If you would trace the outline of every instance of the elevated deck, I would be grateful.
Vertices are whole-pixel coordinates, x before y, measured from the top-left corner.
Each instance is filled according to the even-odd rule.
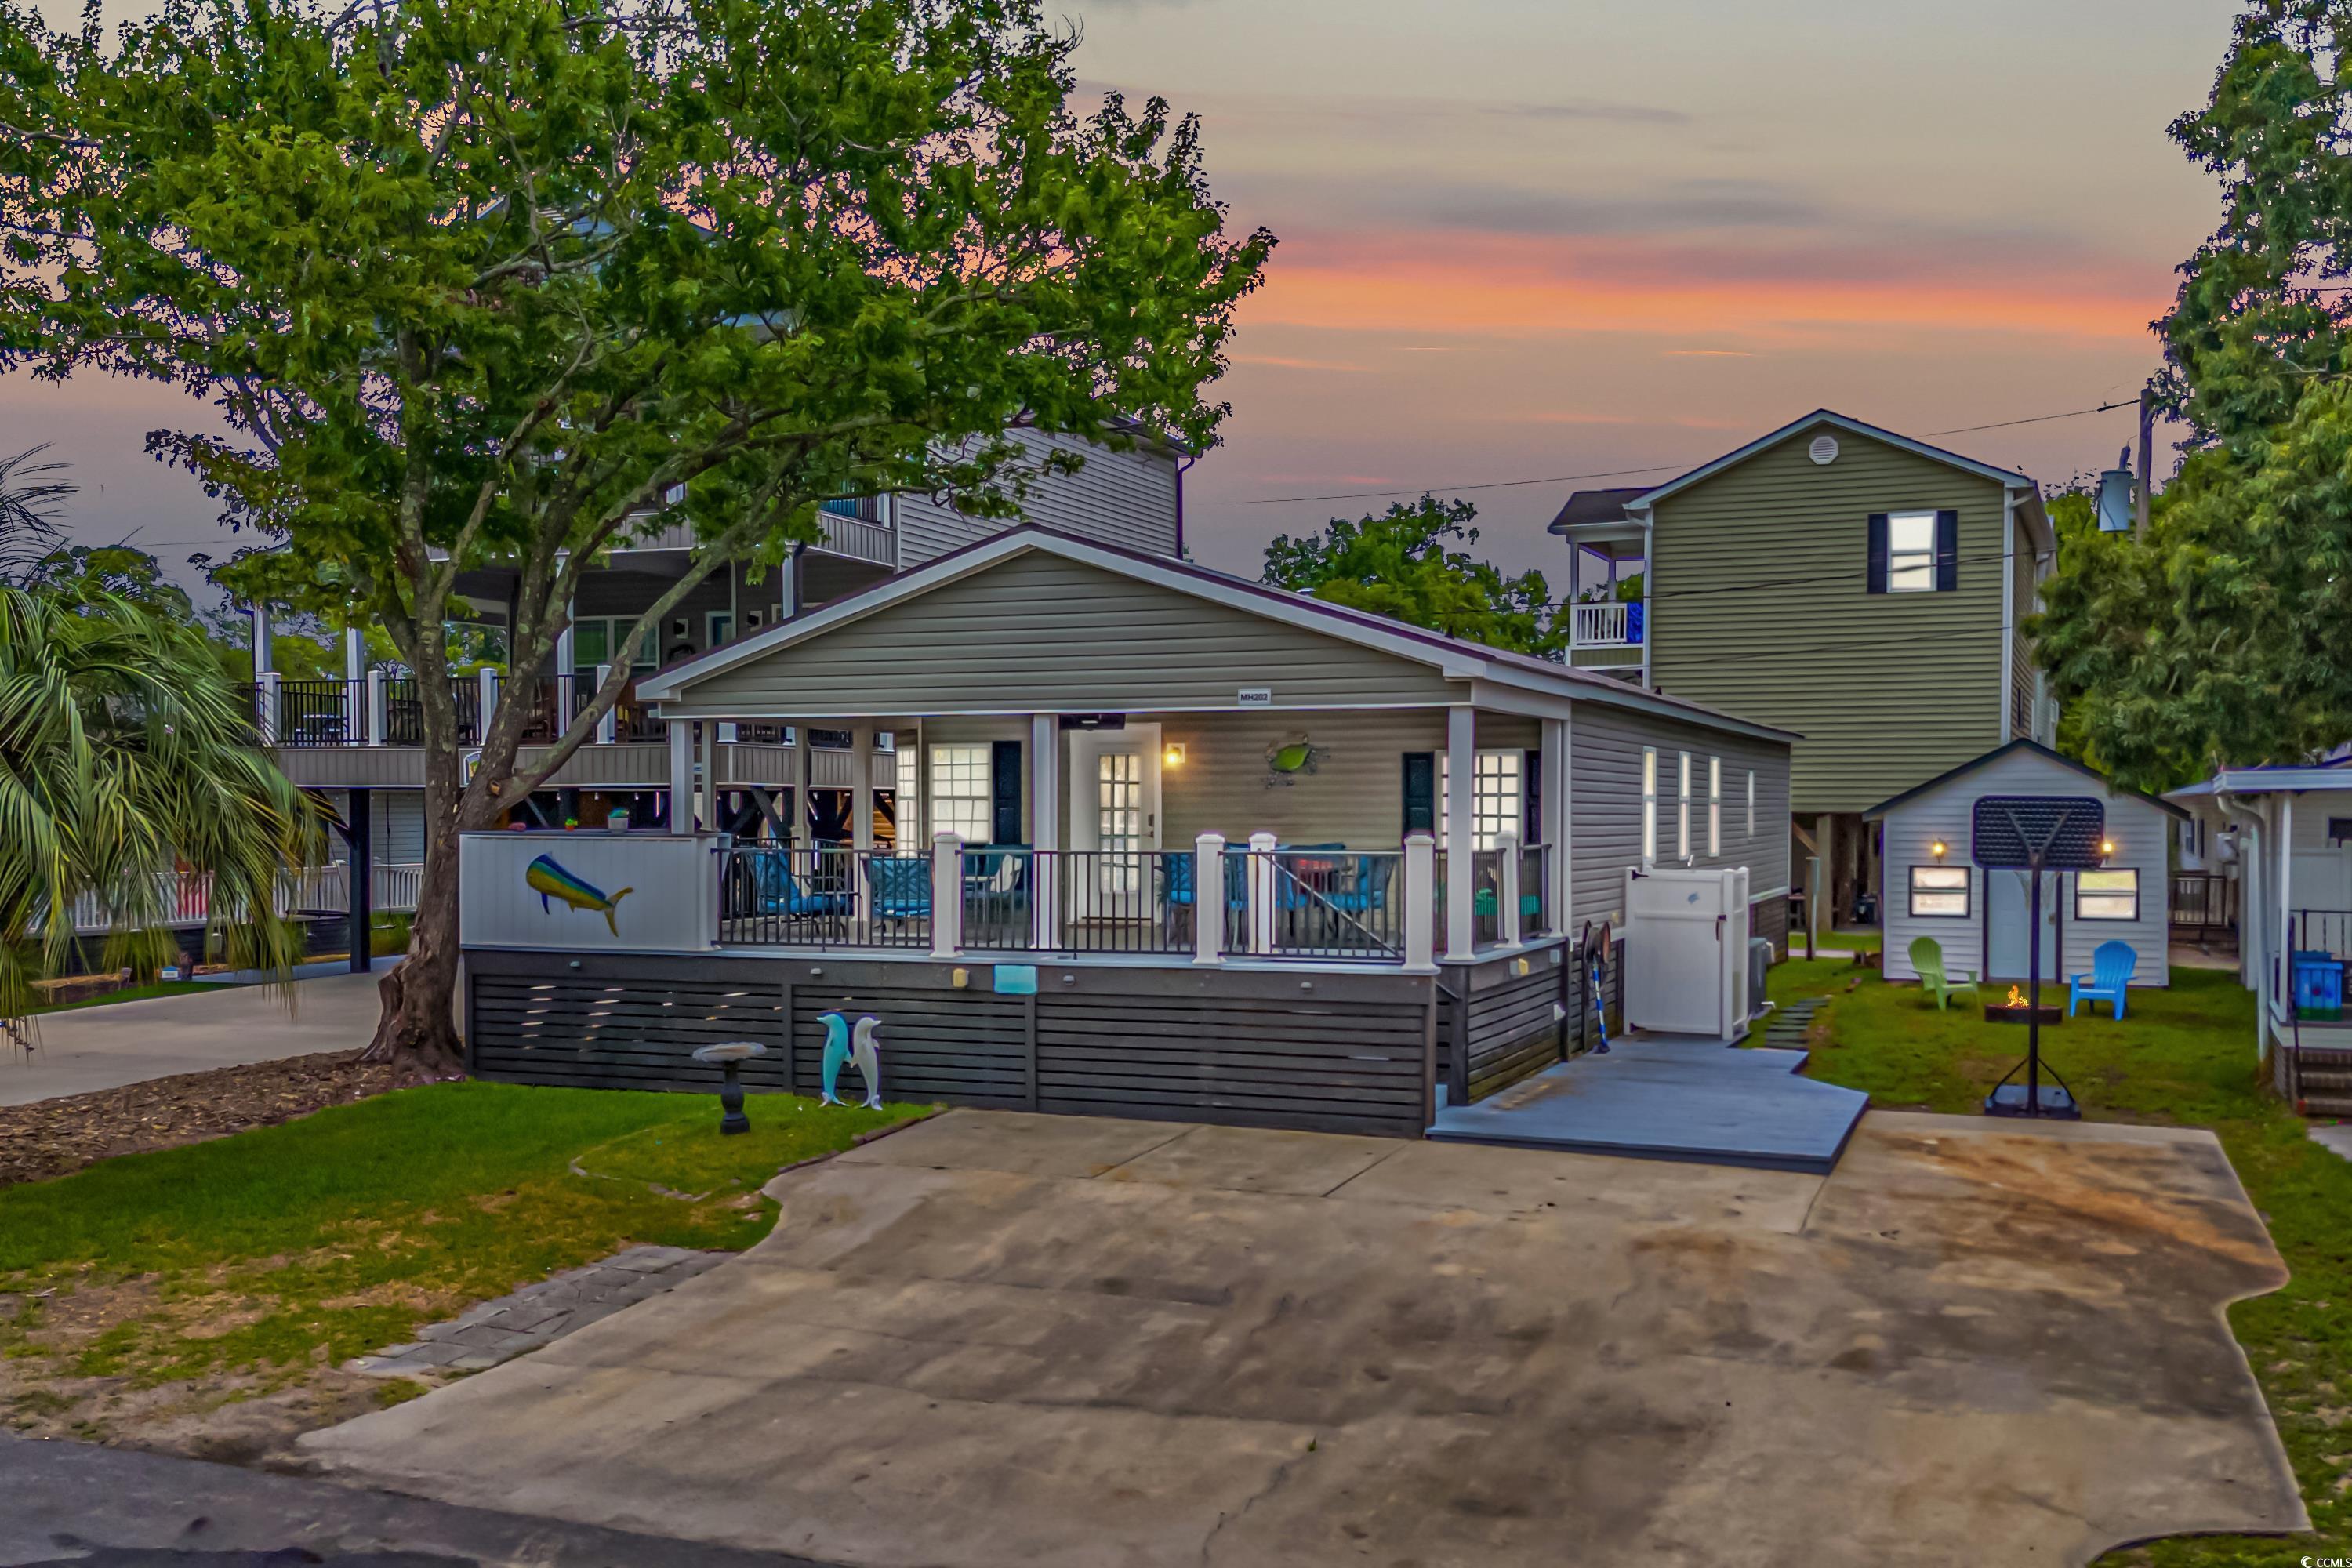
[[[1833,1170],[1867,1104],[1866,1094],[1798,1077],[1808,1052],[1776,1048],[1742,1049],[1710,1041],[1634,1039],[1616,1044],[1607,1056],[1586,1054],[1556,1065],[1479,1102],[1440,1109],[1426,1135],[1436,1141],[1487,1143],[1825,1174]]]

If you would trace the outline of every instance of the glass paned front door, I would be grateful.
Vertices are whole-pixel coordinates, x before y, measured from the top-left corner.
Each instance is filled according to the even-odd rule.
[[[1097,841],[1102,851],[1102,886],[1106,891],[1127,893],[1139,886],[1140,860],[1136,852],[1144,846],[1144,820],[1142,758],[1132,750],[1106,750],[1097,758]]]

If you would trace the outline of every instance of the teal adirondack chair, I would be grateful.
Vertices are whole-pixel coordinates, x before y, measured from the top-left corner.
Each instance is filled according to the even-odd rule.
[[[2114,1019],[2120,1020],[2126,1014],[2126,993],[2137,967],[2137,951],[2120,940],[2103,942],[2094,952],[2094,970],[2088,976],[2078,973],[2070,977],[2070,995],[2067,1011],[2069,1018],[2074,1016],[2078,1004],[2104,999],[2110,1002]]]
[[[1974,973],[1964,972],[1957,981],[1948,975],[1939,942],[1936,939],[1923,936],[1915,940],[1909,947],[1909,960],[1921,983],[1924,991],[1933,996],[1939,1010],[1947,1010],[1951,997],[1964,994],[1979,994]]]

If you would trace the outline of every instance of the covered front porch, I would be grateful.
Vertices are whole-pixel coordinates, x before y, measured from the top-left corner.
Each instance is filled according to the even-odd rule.
[[[1244,959],[1431,967],[1508,951],[1560,932],[1566,905],[1566,722],[1465,706],[1292,710],[1272,714],[1132,710],[979,718],[945,713],[763,713],[671,721],[672,790],[698,801],[699,821],[756,824],[723,852],[718,941],[730,949],[885,953],[1090,955],[1211,964]],[[756,722],[848,732],[853,758],[887,733],[895,739],[894,844],[880,843],[873,795],[855,802],[846,842],[818,841],[804,816],[749,811],[706,763],[721,728]]]

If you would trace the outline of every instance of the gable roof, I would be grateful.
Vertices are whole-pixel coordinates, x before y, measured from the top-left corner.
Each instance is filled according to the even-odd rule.
[[[2105,791],[2142,800],[2176,817],[2186,819],[2191,815],[2188,810],[2168,800],[2117,784],[2094,768],[2028,738],[2018,738],[1872,807],[1861,814],[1866,820],[1878,817],[2023,749],[2098,783]]]
[[[1041,552],[1302,628],[1436,669],[1451,679],[1481,679],[1545,694],[1622,707],[1711,728],[1773,741],[1794,742],[1795,733],[1529,655],[1497,649],[1173,559],[1138,552],[1029,523],[965,546],[864,591],[665,668],[639,682],[638,695],[648,701],[685,701],[693,684],[816,637],[1025,553]]]
[[[2038,482],[2020,471],[1998,467],[1824,408],[1819,409],[1653,489],[1625,504],[1630,510],[1647,511],[1658,502],[1807,430],[1827,426],[1884,443],[2031,495],[2030,517],[2038,524],[2044,546],[2054,548],[2055,535],[2042,509]]]
[[[1650,493],[1650,486],[1633,486],[1573,491],[1548,527],[1548,532],[1563,533],[1571,526],[1587,523],[1617,521],[1622,519],[1630,503]]]

